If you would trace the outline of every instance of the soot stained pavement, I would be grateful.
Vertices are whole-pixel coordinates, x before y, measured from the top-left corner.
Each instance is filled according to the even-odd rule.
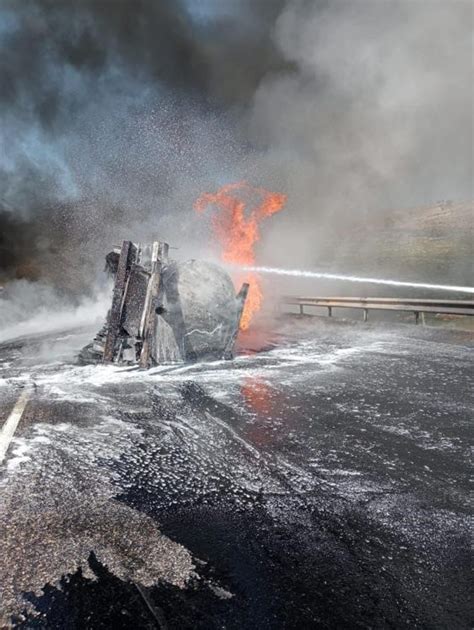
[[[24,384],[32,385],[31,399],[12,442],[1,475],[0,529],[5,533],[0,574],[3,620],[12,619],[17,627],[74,628],[403,628],[469,628],[469,567],[468,444],[473,405],[469,382],[472,372],[472,338],[468,334],[407,326],[360,325],[306,318],[283,321],[270,336],[243,339],[244,351],[235,361],[157,368],[145,373],[135,369],[74,365],[74,356],[91,332],[86,330],[38,339],[25,339],[0,345],[0,393],[2,421],[7,417]]]

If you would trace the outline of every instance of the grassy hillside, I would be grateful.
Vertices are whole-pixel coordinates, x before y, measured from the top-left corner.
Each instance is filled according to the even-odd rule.
[[[394,278],[401,277],[408,280],[463,285],[472,285],[474,280],[473,258],[474,250],[474,202],[443,202],[431,207],[420,207],[388,213],[379,218],[355,225],[349,234],[342,235],[342,240],[337,249],[337,266],[342,269],[350,269]]]

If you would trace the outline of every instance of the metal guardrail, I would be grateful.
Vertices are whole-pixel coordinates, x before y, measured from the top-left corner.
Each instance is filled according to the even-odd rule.
[[[300,314],[304,315],[304,307],[324,307],[328,309],[328,316],[332,316],[332,308],[343,308],[360,309],[364,311],[364,321],[368,321],[368,310],[389,310],[415,313],[415,324],[419,324],[420,313],[424,324],[424,313],[448,314],[453,315],[474,316],[474,300],[453,300],[382,298],[338,297],[300,297],[286,296],[281,299],[282,304],[299,306]]]

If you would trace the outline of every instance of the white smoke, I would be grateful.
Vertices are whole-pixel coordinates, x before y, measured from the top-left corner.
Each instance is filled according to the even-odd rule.
[[[266,240],[265,259],[270,263],[313,265],[318,246],[331,239],[335,249],[344,246],[337,235],[350,233],[353,222],[366,220],[370,230],[371,218],[390,214],[392,210],[433,204],[442,199],[472,200],[472,3],[468,1],[420,0],[334,0],[325,4],[295,0],[287,3],[276,23],[274,35],[276,43],[292,68],[288,72],[267,75],[256,92],[250,129],[267,148],[266,172],[273,173],[274,185],[289,193],[288,210],[274,218],[273,234]]]
[[[28,335],[39,335],[51,332],[74,329],[82,326],[99,325],[104,319],[110,306],[110,291],[103,288],[97,288],[96,292],[90,297],[83,297],[78,301],[74,301],[69,297],[62,295],[52,287],[44,284],[21,280],[10,283],[0,296],[0,343]]]

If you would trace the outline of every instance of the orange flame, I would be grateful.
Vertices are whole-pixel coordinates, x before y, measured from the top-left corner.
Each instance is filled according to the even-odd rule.
[[[216,206],[220,211],[211,218],[213,231],[222,248],[221,257],[223,261],[231,264],[251,266],[255,264],[255,254],[254,247],[260,236],[260,225],[261,220],[281,210],[285,203],[287,198],[285,194],[271,192],[261,188],[255,188],[243,181],[222,186],[216,193],[204,193],[195,202],[194,207],[197,212],[202,213],[210,205]],[[263,298],[260,278],[257,274],[249,273],[239,281],[249,283],[250,287],[240,325],[242,331],[247,329],[254,314],[260,310]],[[254,201],[254,206],[246,213],[246,207]]]

